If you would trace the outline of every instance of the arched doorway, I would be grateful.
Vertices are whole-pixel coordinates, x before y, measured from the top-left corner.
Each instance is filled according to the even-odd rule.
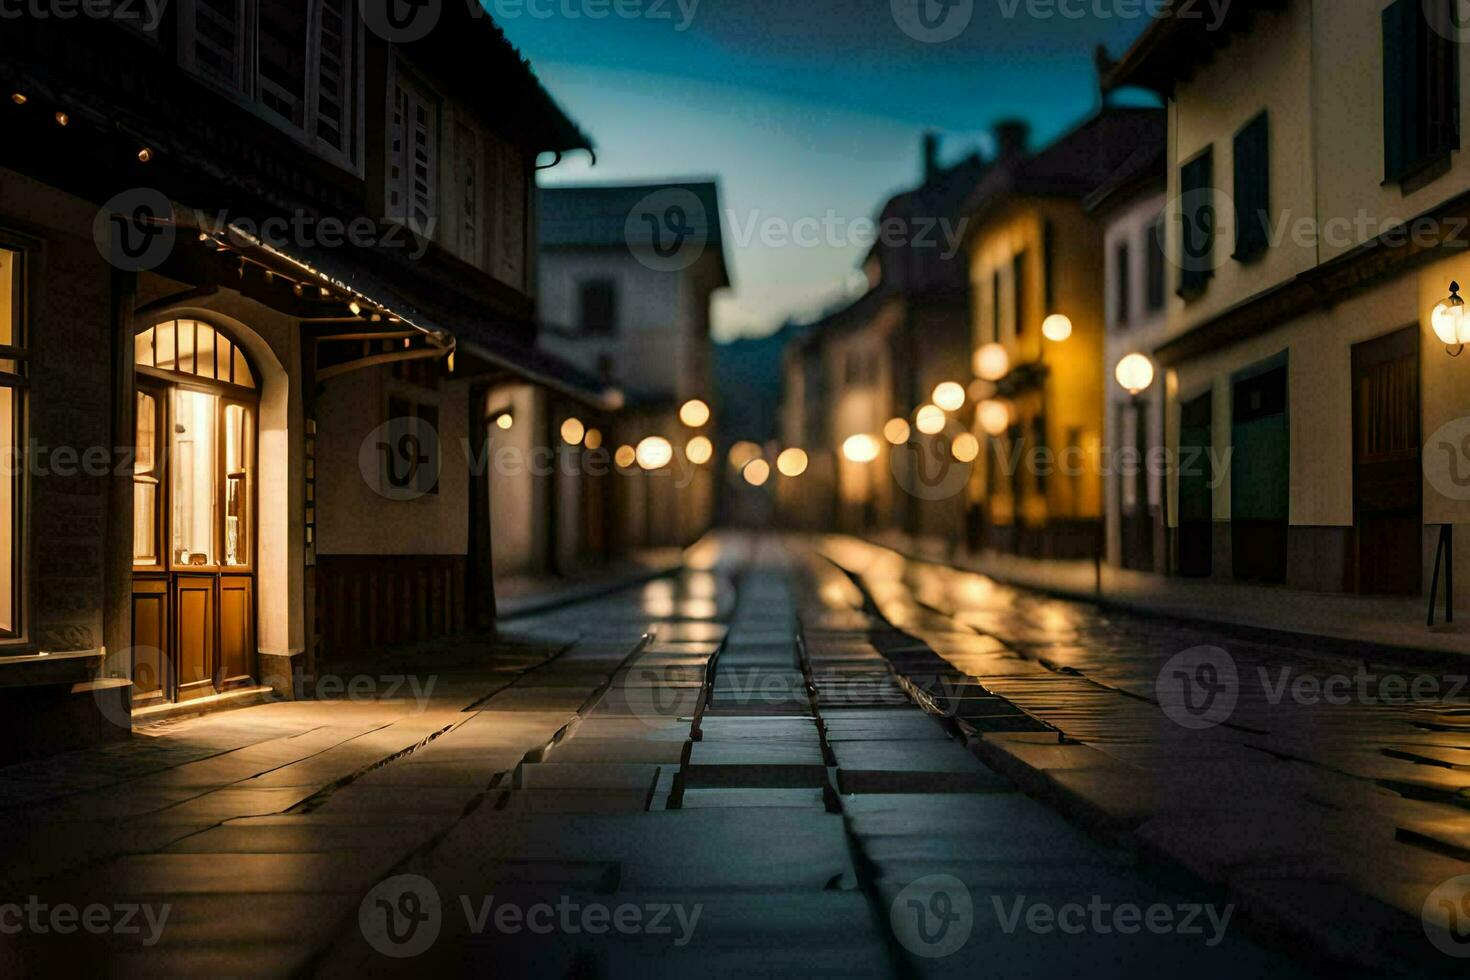
[[[249,684],[257,672],[255,640],[256,476],[259,387],[251,360],[228,333],[199,319],[172,319],[149,327],[137,334],[135,365],[136,454],[134,469],[133,676],[135,706],[190,699]]]

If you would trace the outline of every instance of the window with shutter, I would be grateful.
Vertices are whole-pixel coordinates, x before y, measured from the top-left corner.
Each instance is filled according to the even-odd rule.
[[[294,127],[303,127],[305,123],[307,38],[307,5],[299,0],[259,0],[257,43],[258,100],[266,109]]]
[[[437,220],[438,102],[400,73],[395,81],[394,104],[389,136],[388,217],[406,224],[417,233],[432,237]]]
[[[1162,217],[1150,224],[1147,234],[1147,302],[1149,312],[1157,312],[1165,306],[1166,280],[1165,230]]]
[[[182,8],[185,24],[181,35],[185,63],[198,73],[235,91],[245,92],[245,57],[244,0],[193,0]]]
[[[1382,11],[1384,111],[1385,177],[1389,181],[1403,180],[1444,159],[1451,151],[1459,149],[1459,78],[1457,45],[1443,28],[1456,24],[1454,0],[1398,0]]]
[[[1243,263],[1260,257],[1268,250],[1270,239],[1270,178],[1269,117],[1263,112],[1239,132],[1234,138],[1234,180],[1236,244],[1234,258]]]
[[[1130,301],[1130,278],[1131,250],[1129,244],[1125,241],[1116,244],[1114,258],[1114,284],[1115,314],[1114,327],[1120,329],[1127,326],[1131,318]]]
[[[477,132],[470,127],[461,123],[455,127],[455,167],[458,198],[458,249],[461,257],[479,267],[483,264],[481,227],[483,218],[482,185],[480,162],[482,140]]]
[[[353,51],[354,24],[350,14],[349,0],[319,0],[316,26],[318,41],[315,100],[316,116],[315,126],[316,136],[329,146],[352,157],[353,122],[355,83]]]
[[[500,212],[498,226],[500,245],[497,278],[519,288],[523,286],[526,240],[525,220],[526,216],[527,175],[523,159],[515,147],[502,143],[499,147],[500,166],[499,173]]]
[[[1026,334],[1030,312],[1027,302],[1026,271],[1027,253],[1023,250],[1013,258],[1012,278],[1015,336],[1019,338]]]
[[[1216,207],[1213,190],[1213,149],[1209,148],[1181,168],[1179,209],[1180,233],[1180,250],[1179,257],[1180,277],[1179,294],[1186,299],[1195,298],[1204,292],[1213,273],[1213,256],[1216,233]]]

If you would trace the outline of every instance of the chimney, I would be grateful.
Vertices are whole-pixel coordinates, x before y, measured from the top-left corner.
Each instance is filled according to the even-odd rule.
[[[923,166],[923,178],[926,183],[935,176],[939,169],[938,157],[940,141],[940,135],[934,132],[926,132],[923,136],[922,144]]]
[[[1030,128],[1027,122],[1017,119],[1006,119],[996,123],[993,128],[999,158],[1003,160],[1026,155],[1029,151],[1029,138]]]

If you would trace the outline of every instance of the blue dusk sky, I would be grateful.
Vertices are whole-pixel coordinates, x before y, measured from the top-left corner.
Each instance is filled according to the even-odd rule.
[[[940,0],[481,0],[555,97],[598,146],[596,166],[580,152],[540,175],[543,185],[714,177],[720,184],[732,288],[715,299],[714,328],[718,339],[769,333],[789,316],[810,317],[860,288],[859,266],[866,244],[847,227],[855,220],[874,217],[886,198],[919,179],[921,134],[931,129],[942,134],[941,162],[952,162],[989,145],[989,126],[999,118],[1020,117],[1032,124],[1034,145],[1055,137],[1095,109],[1098,101],[1092,50],[1103,42],[1116,57],[1146,25],[1140,18],[1098,17],[1093,3],[1022,0],[957,0],[939,30],[958,34],[944,41],[919,41],[899,25],[921,1],[941,16]],[[821,244],[799,244],[750,232],[772,218],[780,222],[822,221]]]

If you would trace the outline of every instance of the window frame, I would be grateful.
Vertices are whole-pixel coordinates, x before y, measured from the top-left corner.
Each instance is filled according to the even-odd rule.
[[[1457,44],[1431,24],[1423,0],[1397,0],[1383,9],[1381,16],[1384,167],[1384,184],[1399,183],[1405,194],[1412,192],[1446,171],[1452,154],[1461,148],[1460,77],[1460,56]],[[1441,146],[1426,142],[1431,123],[1419,113],[1431,107],[1435,92],[1445,99],[1444,107],[1450,114]],[[1447,95],[1441,87],[1426,85],[1425,66],[1432,46],[1439,46],[1449,83]],[[1445,16],[1451,16],[1449,0],[1443,0]]]
[[[0,360],[15,361],[15,370],[0,372],[0,384],[15,393],[12,435],[17,449],[14,471],[8,475],[12,490],[12,513],[0,517],[10,522],[12,547],[10,581],[14,628],[0,631],[0,651],[7,655],[23,654],[30,646],[30,573],[33,568],[30,527],[30,470],[26,455],[30,431],[29,310],[36,274],[38,243],[0,230],[0,247],[15,254],[17,258],[13,272],[14,331],[10,344],[0,346]]]
[[[345,115],[351,130],[340,149],[317,135],[320,85],[320,30],[323,0],[301,0],[308,3],[305,63],[305,84],[302,96],[302,121],[298,127],[262,103],[259,70],[259,5],[257,0],[238,0],[242,11],[238,82],[233,85],[198,69],[195,54],[197,0],[180,0],[176,17],[177,61],[193,78],[242,107],[316,154],[358,177],[363,177],[366,141],[365,124],[366,71],[364,53],[365,29],[356,5],[361,0],[347,0],[349,63],[344,84],[352,103]]]
[[[1027,267],[1029,263],[1029,250],[1021,249],[1013,255],[1011,262],[1013,335],[1017,341],[1027,336],[1027,320],[1035,316],[1029,306],[1027,291]]]

